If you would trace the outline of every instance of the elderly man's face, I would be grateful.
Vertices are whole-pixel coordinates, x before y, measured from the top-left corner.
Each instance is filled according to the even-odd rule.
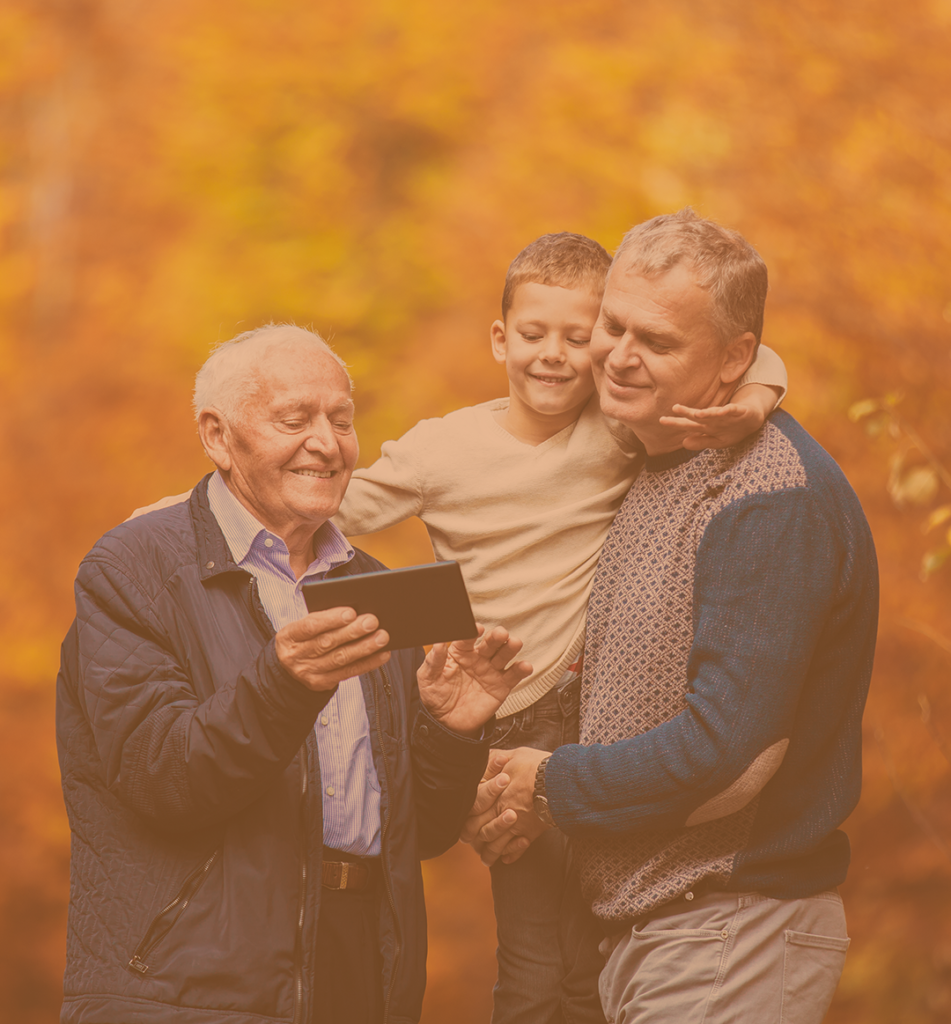
[[[225,441],[231,468],[226,471],[229,487],[266,527],[286,540],[298,529],[316,529],[337,512],[358,456],[358,444],[353,425],[353,407],[347,375],[331,356],[310,345],[288,342],[270,349],[262,366],[259,387],[238,422],[229,425]]]
[[[712,323],[712,304],[709,294],[697,284],[692,270],[680,263],[667,272],[648,279],[622,264],[613,268],[607,282],[600,315],[591,337],[591,359],[604,414],[631,426],[652,453],[676,449],[682,437],[659,424],[660,417],[671,414],[674,403],[700,408],[722,403],[728,397],[732,384],[746,368],[736,369],[734,353],[722,344]]]

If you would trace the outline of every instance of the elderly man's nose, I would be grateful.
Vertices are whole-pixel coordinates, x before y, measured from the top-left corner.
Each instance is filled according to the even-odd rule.
[[[306,450],[317,452],[335,452],[338,446],[332,427],[329,423],[322,423],[318,421],[312,425],[303,443]]]

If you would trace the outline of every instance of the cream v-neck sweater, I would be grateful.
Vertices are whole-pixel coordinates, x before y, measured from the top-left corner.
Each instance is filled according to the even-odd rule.
[[[348,537],[377,531],[416,515],[426,524],[437,559],[458,559],[477,619],[488,628],[500,624],[525,643],[519,656],[533,663],[533,671],[504,702],[497,715],[506,716],[529,706],[553,686],[582,650],[588,595],[604,538],[644,458],[636,448],[625,449],[612,433],[594,396],[576,422],[536,447],[519,441],[500,426],[494,415],[507,407],[507,398],[457,410],[441,418],[421,421],[398,440],[384,443],[381,458],[369,468],[355,471],[335,523]]]
[[[645,454],[628,430],[604,419],[595,393],[576,422],[536,447],[517,440],[498,423],[495,415],[508,407],[507,397],[457,410],[443,417],[421,421],[398,440],[383,443],[381,457],[370,468],[355,470],[334,524],[348,537],[375,532],[417,515],[426,526],[437,558],[459,561],[477,621],[489,628],[501,624],[524,643],[519,657],[531,662],[534,672],[514,689],[496,714],[501,718],[526,708],[546,693],[577,658],[583,647],[588,596],[602,546],[615,515],[643,463]],[[786,389],[785,367],[777,354],[761,345],[758,357],[740,384],[759,382]]]

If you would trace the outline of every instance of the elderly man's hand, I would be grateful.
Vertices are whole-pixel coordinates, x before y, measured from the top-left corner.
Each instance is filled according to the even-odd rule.
[[[476,735],[482,726],[495,712],[515,685],[532,673],[532,666],[523,660],[509,665],[522,646],[521,641],[510,637],[505,628],[497,627],[486,633],[479,625],[479,639],[434,645],[417,673],[420,696],[429,713],[448,728],[463,735]]]
[[[518,859],[538,836],[551,827],[540,820],[533,810],[534,783],[537,766],[550,752],[522,747],[507,751],[495,750],[491,752],[489,762],[472,809],[463,829],[461,838],[472,845],[486,866],[490,866],[498,860],[509,864]]]
[[[330,690],[343,680],[378,668],[389,660],[390,653],[379,650],[388,642],[388,634],[378,628],[378,621],[374,615],[358,616],[352,608],[335,608],[324,611],[313,612],[279,630],[275,639],[277,656],[284,668],[304,685],[315,691]]]

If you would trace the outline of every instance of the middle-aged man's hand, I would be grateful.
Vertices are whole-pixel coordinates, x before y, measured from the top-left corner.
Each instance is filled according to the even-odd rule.
[[[275,638],[277,656],[284,668],[305,686],[316,691],[330,690],[343,680],[378,668],[389,660],[390,653],[379,650],[388,642],[388,634],[379,628],[378,620],[372,615],[358,616],[352,608],[341,607],[312,613],[280,629]]]
[[[479,639],[434,645],[417,673],[420,697],[430,714],[448,728],[463,735],[475,735],[498,708],[515,685],[532,673],[529,662],[521,661],[509,664],[521,648],[522,642],[511,637],[503,627],[496,627],[486,633],[479,625]]]
[[[551,753],[526,746],[507,751],[492,751],[477,797],[462,832],[462,840],[470,843],[488,867],[500,859],[505,863],[511,863],[518,859],[539,835],[551,827],[540,820],[533,808],[534,783],[538,764]]]

